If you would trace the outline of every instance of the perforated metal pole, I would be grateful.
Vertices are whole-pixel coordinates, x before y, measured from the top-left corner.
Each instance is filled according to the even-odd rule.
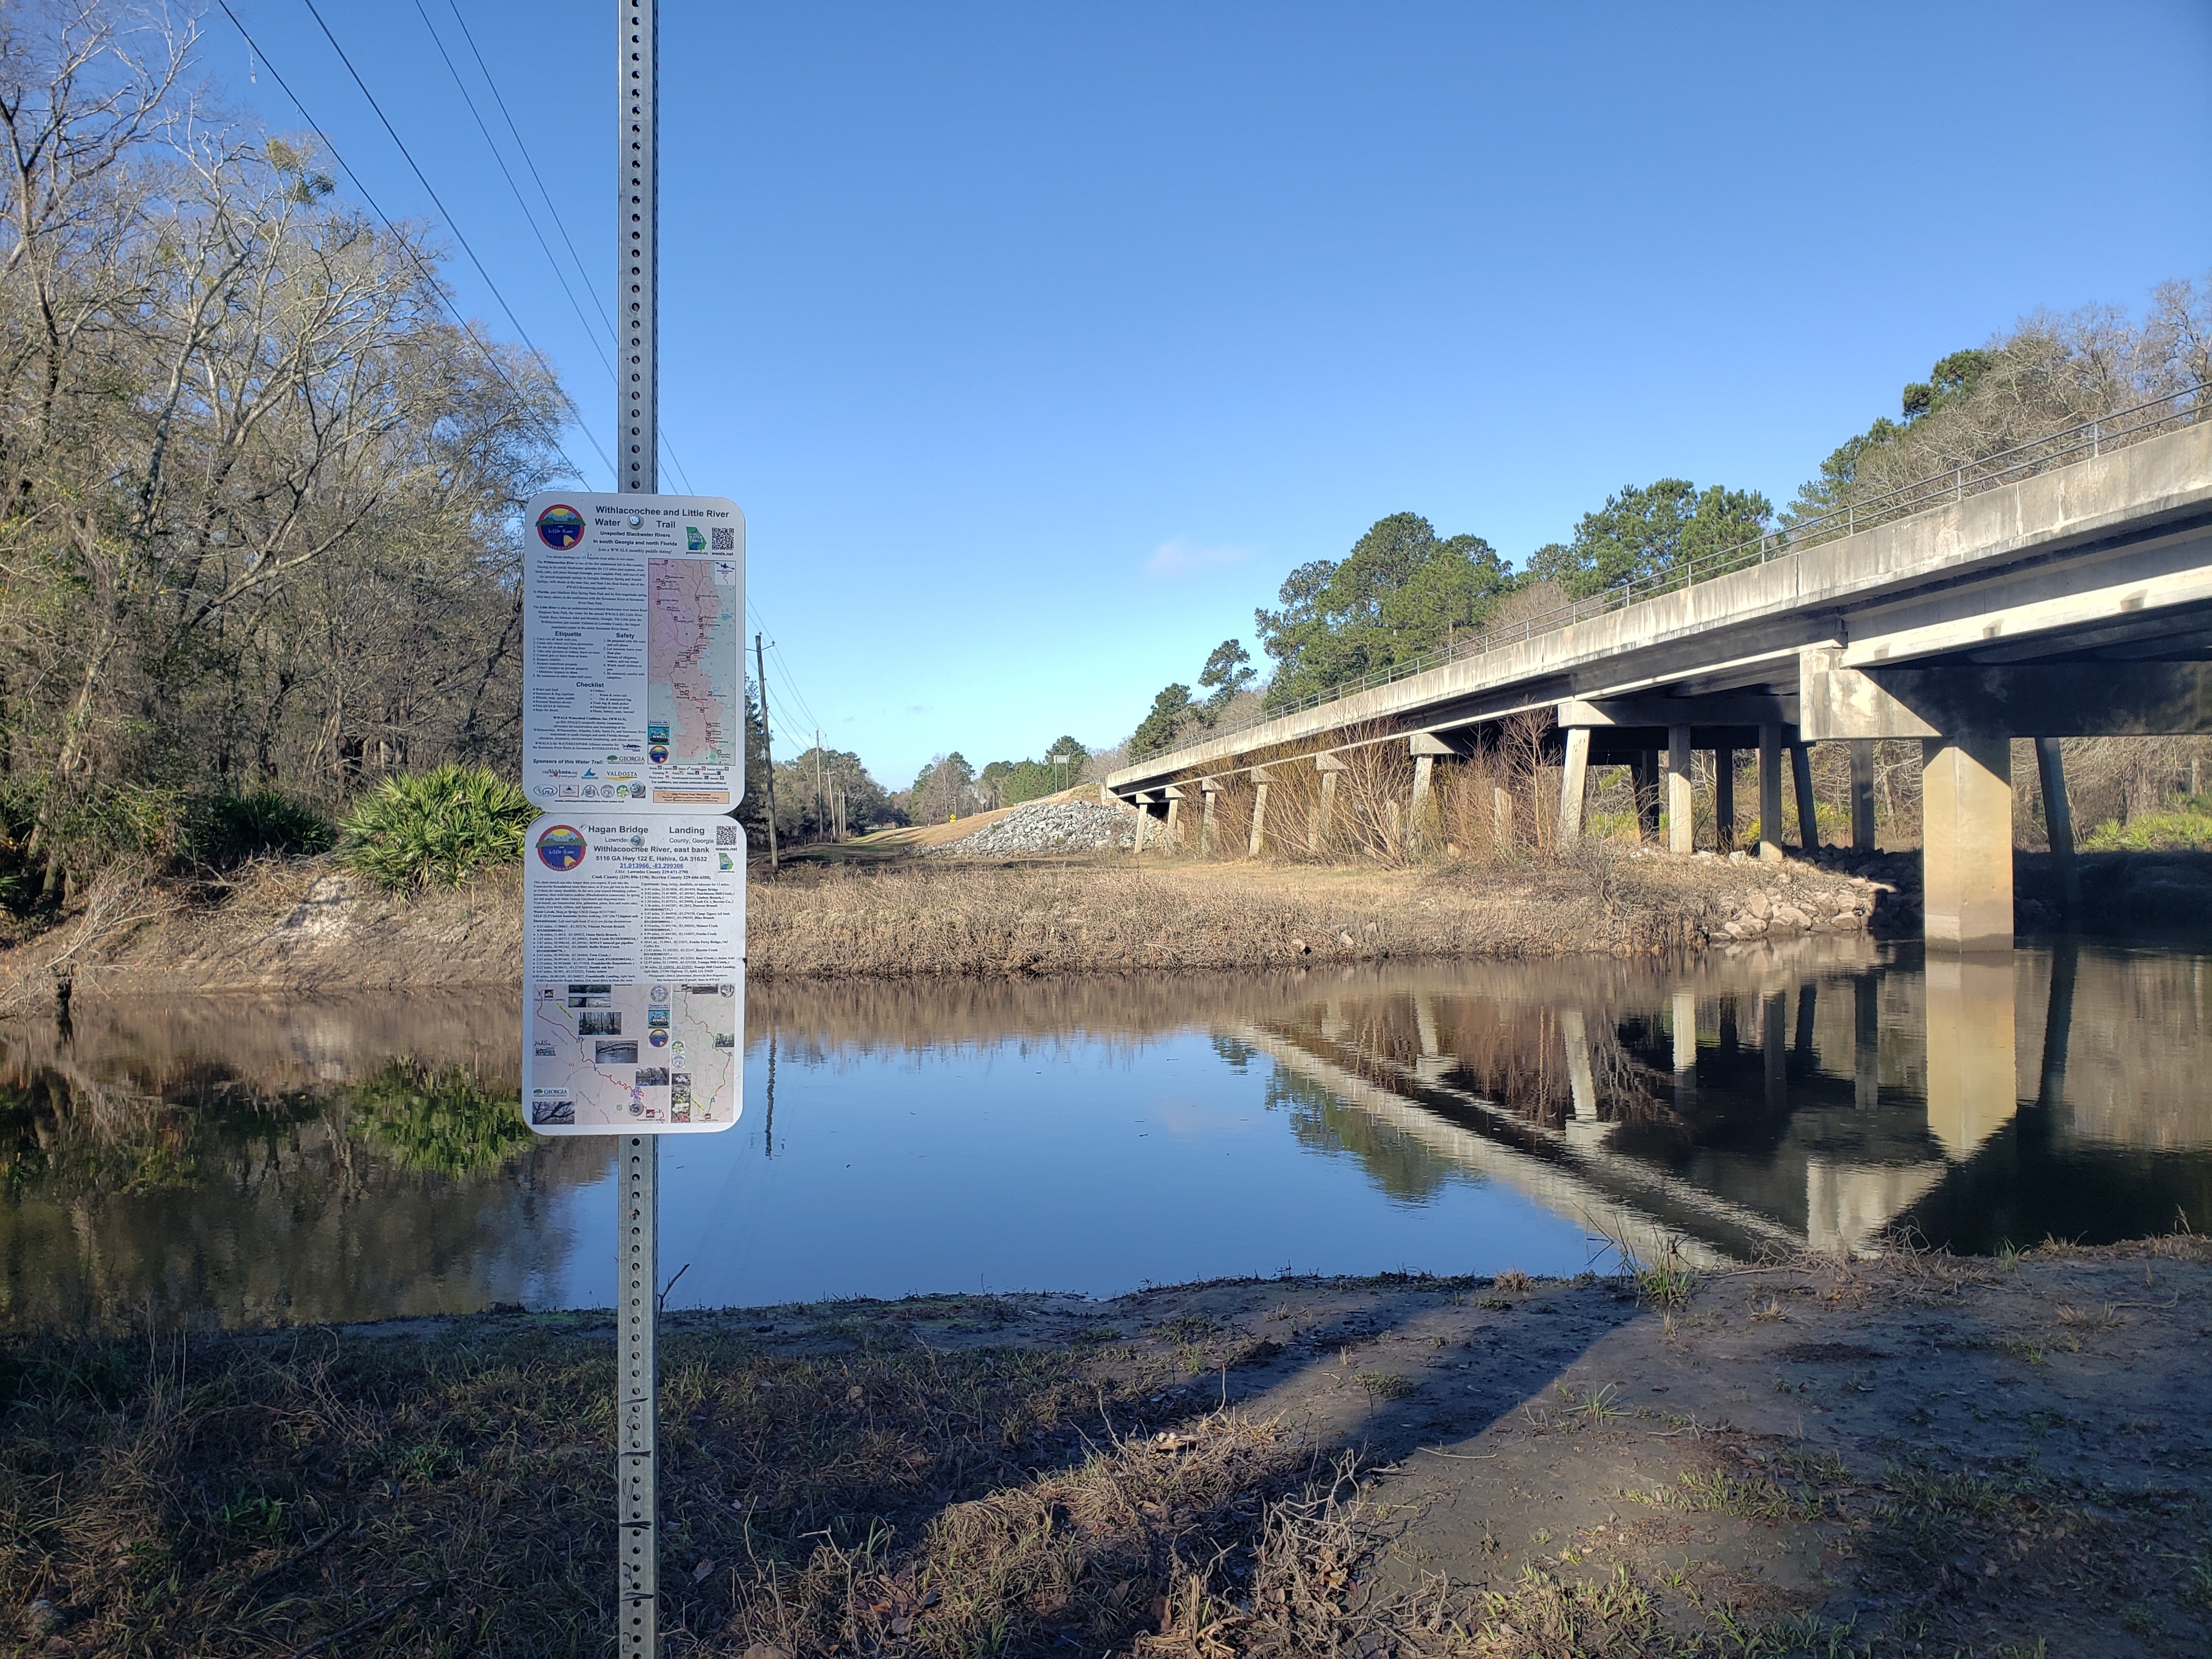
[[[622,1659],[658,1659],[657,1632],[657,1175],[659,1137],[626,1134],[618,1139],[617,1346],[619,1620],[618,1652]]]
[[[617,1378],[618,1651],[621,1659],[659,1659],[657,1480],[658,1136],[635,1134],[618,1138]],[[617,488],[621,493],[657,492],[657,0],[618,0],[617,318],[620,323]]]
[[[620,395],[617,488],[623,493],[654,493],[657,489],[657,0],[617,0],[621,21],[619,61],[618,319],[621,325]]]

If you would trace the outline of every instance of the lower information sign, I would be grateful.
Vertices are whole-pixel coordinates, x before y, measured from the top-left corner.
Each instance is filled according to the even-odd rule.
[[[544,815],[527,830],[525,871],[523,1106],[531,1127],[544,1134],[716,1132],[732,1127],[741,1109],[745,865],[743,830],[729,818],[684,818],[617,810]]]

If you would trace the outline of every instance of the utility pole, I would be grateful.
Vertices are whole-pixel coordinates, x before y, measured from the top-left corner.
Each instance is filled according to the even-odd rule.
[[[618,1659],[659,1659],[657,1479],[658,1133],[617,1137],[617,1627]],[[617,0],[617,310],[626,380],[620,376],[616,487],[623,494],[657,494],[657,0]]]
[[[763,649],[761,633],[756,632],[756,655],[758,680],[764,762],[767,777],[768,806],[768,841],[772,872],[778,868],[772,748],[769,717],[768,690],[765,678]]]
[[[817,839],[827,831],[821,732],[818,727],[815,729],[814,762],[817,786]]]

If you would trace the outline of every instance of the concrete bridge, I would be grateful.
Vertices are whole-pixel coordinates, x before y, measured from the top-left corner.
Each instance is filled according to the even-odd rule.
[[[1239,776],[1255,784],[1249,852],[1286,833],[1267,823],[1267,793],[1291,768],[1317,769],[1324,812],[1349,748],[1402,744],[1414,763],[1407,833],[1418,841],[1430,816],[1434,763],[1475,752],[1501,720],[1544,714],[1560,770],[1560,838],[1579,837],[1589,766],[1627,763],[1656,786],[1662,763],[1671,851],[1692,852],[1692,751],[1716,752],[1716,817],[1724,845],[1735,844],[1735,751],[1757,750],[1759,857],[1782,858],[1783,757],[1790,756],[1805,845],[1817,846],[1808,744],[1836,739],[1852,745],[1854,843],[1873,845],[1873,742],[1893,738],[1923,742],[1924,926],[1929,944],[1966,951],[2010,948],[2013,927],[2011,738],[2034,738],[2051,844],[2070,890],[2072,832],[2057,742],[2062,737],[2212,733],[2212,421],[2167,406],[2119,436],[2094,422],[2043,441],[2036,456],[1915,487],[1909,515],[1808,545],[1762,544],[1730,573],[1680,585],[1546,630],[1468,641],[1427,667],[1200,741],[1115,771],[1103,790],[1181,833],[1183,801],[1200,799],[1210,825],[1215,793]]]

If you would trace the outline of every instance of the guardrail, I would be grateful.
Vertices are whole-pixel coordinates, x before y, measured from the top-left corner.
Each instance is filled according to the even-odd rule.
[[[2154,399],[2072,425],[1974,461],[1696,559],[1686,559],[1667,570],[1563,605],[1463,641],[1401,661],[1226,726],[1210,728],[1201,743],[1226,737],[1472,657],[1477,657],[1669,592],[1798,553],[1803,549],[2014,483],[2054,466],[2087,458],[2212,416],[2212,387],[2197,387],[2191,392]],[[1151,758],[1171,763],[1174,750]]]

